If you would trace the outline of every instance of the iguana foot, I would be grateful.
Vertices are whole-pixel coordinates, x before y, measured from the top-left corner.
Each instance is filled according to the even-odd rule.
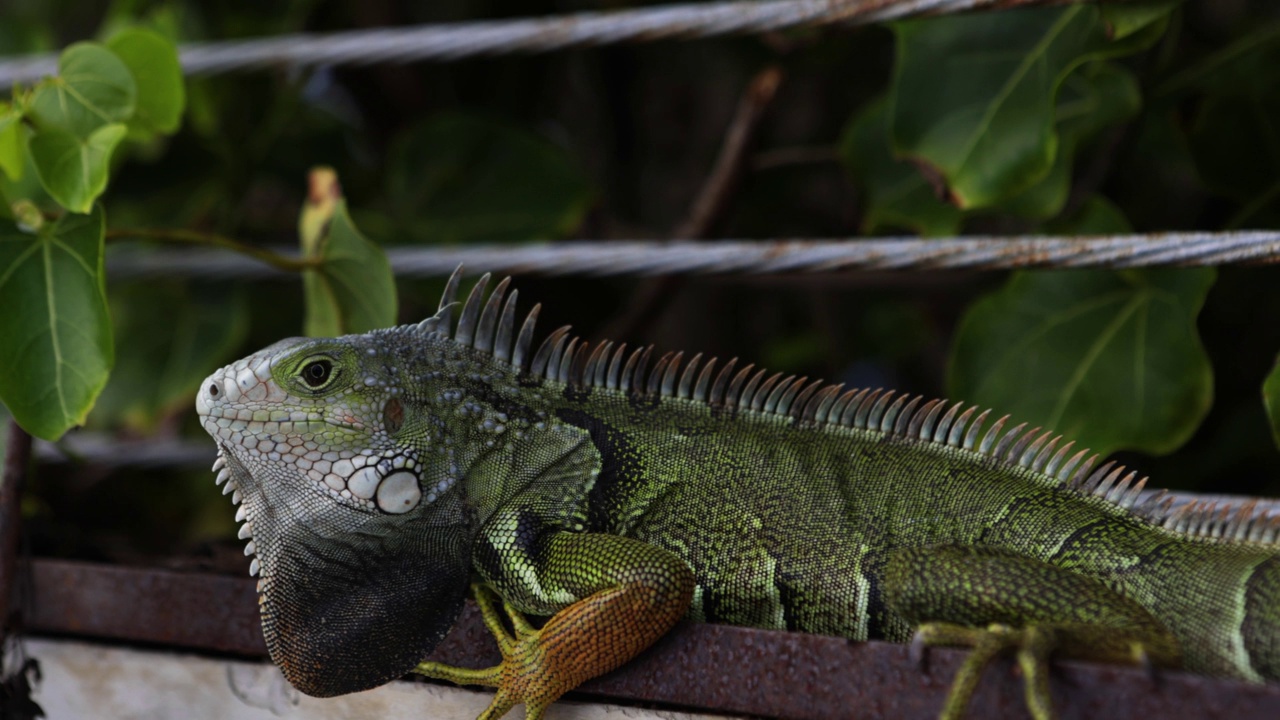
[[[496,686],[498,692],[479,720],[496,720],[520,702],[526,705],[526,720],[539,720],[548,706],[584,681],[618,667],[643,650],[674,625],[689,604],[693,576],[686,574],[673,576],[672,592],[665,592],[651,583],[627,582],[594,593],[556,612],[540,630],[533,627],[518,610],[504,600],[502,604],[514,630],[510,632],[503,625],[492,591],[485,586],[471,586],[486,626],[494,635],[504,660],[498,666],[476,670],[454,667],[432,662],[421,662],[414,671],[425,676],[463,684]]]
[[[1042,627],[1015,628],[993,623],[983,630],[947,623],[923,623],[917,628],[912,644],[912,654],[922,660],[924,648],[935,646],[965,646],[973,649],[956,675],[940,716],[940,720],[957,720],[963,716],[984,670],[993,659],[1007,652],[1016,651],[1018,663],[1024,675],[1027,707],[1035,720],[1051,720],[1054,716],[1048,683],[1049,657],[1058,644],[1055,630]]]
[[[420,662],[413,672],[432,678],[445,680],[462,685],[484,685],[498,688],[496,695],[478,720],[492,720],[502,716],[519,702],[526,702],[526,720],[538,720],[546,707],[569,688],[556,690],[554,682],[547,682],[546,675],[553,675],[544,669],[544,653],[539,645],[539,631],[532,627],[523,615],[503,600],[503,607],[512,624],[513,632],[507,632],[495,606],[496,595],[480,584],[472,584],[472,591],[486,626],[493,635],[503,656],[502,664],[484,669],[461,668],[434,662]]]

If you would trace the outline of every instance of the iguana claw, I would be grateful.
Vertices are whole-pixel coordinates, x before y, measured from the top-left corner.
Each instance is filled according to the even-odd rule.
[[[493,635],[503,656],[502,664],[484,669],[459,668],[435,662],[422,662],[413,671],[428,677],[450,681],[462,685],[484,685],[498,688],[494,698],[478,720],[496,720],[520,702],[526,703],[526,720],[538,720],[549,705],[565,691],[544,666],[544,653],[539,643],[540,631],[534,628],[520,612],[504,601],[503,606],[514,632],[506,631],[495,605],[495,595],[483,585],[473,583],[472,591],[486,626]]]
[[[935,622],[920,624],[912,641],[912,653],[919,658],[922,665],[925,650],[932,646],[966,646],[973,649],[957,673],[940,716],[940,720],[958,720],[962,718],[986,666],[995,658],[1008,651],[1016,650],[1018,663],[1024,675],[1027,706],[1034,720],[1051,720],[1055,717],[1050,696],[1048,680],[1050,655],[1057,645],[1056,633],[1051,629],[1034,626],[1019,629],[1000,624],[991,624],[984,630],[952,624]]]

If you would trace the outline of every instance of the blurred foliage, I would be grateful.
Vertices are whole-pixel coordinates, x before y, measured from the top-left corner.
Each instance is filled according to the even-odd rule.
[[[303,271],[305,319],[304,332],[307,336],[324,337],[363,332],[394,325],[397,318],[397,302],[394,277],[385,254],[359,232],[351,221],[335,175],[329,167],[312,170],[309,180],[310,191],[299,222],[299,232],[304,258],[317,263],[317,267]]]
[[[386,182],[386,202],[401,238],[423,243],[518,242],[562,237],[579,227],[593,197],[589,182],[569,156],[538,136],[476,114],[443,113],[405,131],[392,144]]]
[[[269,70],[180,78],[175,43],[602,9],[584,0],[302,1],[281,5],[146,0],[11,0],[0,25],[0,56],[62,50],[58,75],[0,97],[0,397],[28,431],[53,440],[80,422],[113,436],[203,440],[189,407],[198,379],[232,359],[288,335],[349,332],[418,318],[435,307],[440,280],[394,281],[381,246],[664,236],[684,220],[724,140],[745,86],[765,65],[780,65],[785,79],[756,131],[756,146],[710,235],[740,237],[1076,233],[1280,227],[1280,7],[1264,0],[1078,4],[694,42],[661,42],[449,63]],[[796,280],[736,278],[674,282],[655,295],[647,323],[626,320],[649,292],[634,279],[520,278],[521,298],[544,302],[543,327],[572,322],[588,338],[623,328],[627,340],[766,362],[779,370],[973,401],[1108,451],[1178,454],[1126,457],[1166,486],[1229,492],[1280,493],[1280,454],[1273,449],[1280,328],[1261,320],[1280,312],[1271,269],[1113,271],[919,273]],[[27,504],[39,552],[131,559],[234,536],[230,513],[205,472],[113,470],[75,463],[42,466]],[[302,277],[302,283],[166,277],[162,282],[112,281],[102,269],[120,243],[139,254],[163,240],[236,248]],[[301,248],[301,262],[274,253],[289,245]]]
[[[1055,102],[1062,84],[1072,71],[1086,63],[1127,55],[1151,45],[1163,32],[1166,14],[1147,7],[1108,6],[1110,12],[1120,14],[1127,32],[1123,34],[1105,20],[1100,5],[1076,4],[1062,7],[1032,8],[1016,12],[961,14],[941,22],[929,17],[895,23],[898,51],[891,91],[890,138],[896,155],[916,161],[945,184],[947,198],[960,209],[989,208],[1043,180],[1053,167],[1056,155],[1066,150],[1055,127]],[[1171,3],[1155,5],[1168,11]]]

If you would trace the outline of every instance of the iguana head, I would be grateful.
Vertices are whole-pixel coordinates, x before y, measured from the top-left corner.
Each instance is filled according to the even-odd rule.
[[[443,413],[433,403],[442,393],[439,368],[461,363],[458,345],[433,332],[435,318],[418,325],[328,339],[286,339],[219,370],[204,381],[196,402],[202,424],[217,442],[219,479],[238,504],[253,574],[261,576],[258,585],[264,632],[272,658],[294,685],[308,694],[325,697],[375,687],[408,672],[436,646],[459,614],[469,582],[473,517],[456,485],[458,471],[443,433]]]

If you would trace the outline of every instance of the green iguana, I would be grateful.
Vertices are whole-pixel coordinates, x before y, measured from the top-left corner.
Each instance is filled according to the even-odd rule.
[[[485,299],[489,276],[482,277],[452,326],[459,273],[454,273],[436,315],[416,324],[335,339],[286,339],[218,371],[205,381],[196,402],[203,424],[219,445],[218,480],[238,505],[270,655],[297,689],[326,697],[371,688],[410,673],[499,688],[483,718],[497,718],[522,701],[531,719],[580,682],[620,666],[684,619],[843,636],[974,646],[953,686],[943,713],[960,716],[986,662],[1003,651],[1017,650],[1033,715],[1049,718],[1048,657],[1061,656],[1166,666],[1255,681],[1280,678],[1280,522],[1248,507],[1229,515],[1195,504],[1173,510],[1167,497],[1138,502],[1145,480],[1054,437],[963,406],[874,390],[851,390],[677,352],[652,360],[652,347],[588,346],[558,328],[532,353],[536,306],[516,332],[516,296],[506,279]],[[490,670],[461,669],[422,661],[455,623],[470,589],[505,658]],[[551,617],[539,630],[525,620],[524,613]],[[505,628],[494,600],[504,605],[514,631]]]

